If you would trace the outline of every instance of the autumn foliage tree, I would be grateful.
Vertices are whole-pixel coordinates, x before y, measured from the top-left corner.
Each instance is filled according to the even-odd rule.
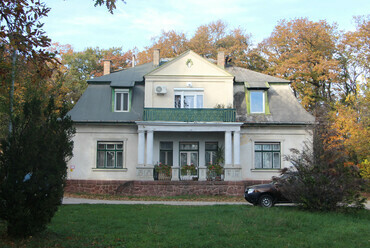
[[[192,50],[205,58],[216,59],[218,51],[224,51],[226,56],[231,64],[247,68],[249,65],[247,62],[251,44],[250,40],[251,36],[242,28],[229,29],[228,25],[224,21],[218,20],[208,24],[202,25],[197,28],[193,36],[188,39],[184,33],[172,30],[167,32],[163,30],[160,36],[152,38],[152,44],[148,46],[142,51],[138,53],[137,57],[140,64],[152,61],[153,49],[160,49],[162,58],[172,58],[179,55],[187,50]]]
[[[18,54],[22,56],[24,60],[40,62],[38,61],[51,61],[52,56],[43,49],[37,50],[37,47],[43,48],[49,45],[50,40],[42,29],[43,24],[40,21],[41,18],[45,17],[50,10],[44,3],[38,0],[33,0],[29,1],[25,0],[5,0],[0,2],[0,37],[1,49],[8,50],[3,53],[9,57],[5,57],[2,62],[2,66],[9,68],[10,70],[5,69],[5,73],[6,73],[4,82],[8,82],[10,83],[2,86],[9,87],[10,94],[8,103],[9,109],[9,134],[12,128],[13,101],[15,78],[16,78],[17,58]]]
[[[58,60],[58,64],[53,73],[52,77],[48,80],[48,84],[58,86],[61,92],[72,105],[77,102],[77,101],[87,87],[87,80],[103,75],[103,61],[107,59],[112,61],[112,71],[116,71],[128,67],[132,66],[132,58],[137,53],[136,48],[126,51],[121,48],[99,49],[101,48],[88,48],[83,51],[79,52],[74,51],[71,45],[62,45],[58,43],[54,43],[48,49],[56,53],[57,54],[56,59]]]
[[[171,58],[175,57],[179,55],[187,50],[187,39],[184,33],[178,32],[172,30],[167,32],[163,31],[159,37],[152,37],[152,45],[145,47],[145,49],[137,54],[137,59],[140,64],[146,63],[152,61],[153,49],[160,49],[161,57],[166,58]]]
[[[339,85],[339,92],[340,98],[343,103],[348,95],[353,94],[355,98],[357,95],[360,81],[365,81],[369,82],[370,74],[370,15],[366,16],[360,16],[354,17],[356,24],[356,31],[349,31],[343,34],[338,45],[338,59],[340,63],[340,78],[341,82]]]
[[[265,72],[288,79],[292,82],[292,87],[296,96],[300,99],[304,107],[308,110],[313,111],[320,102],[329,102],[333,100],[333,90],[337,81],[338,73],[338,61],[335,57],[336,51],[336,42],[338,38],[337,26],[329,24],[325,21],[314,22],[304,18],[288,21],[284,20],[280,21],[269,38],[265,39],[260,45],[262,51],[268,62],[268,68]]]

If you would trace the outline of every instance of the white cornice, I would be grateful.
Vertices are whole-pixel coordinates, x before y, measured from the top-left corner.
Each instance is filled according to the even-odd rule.
[[[236,131],[240,131],[240,128],[243,123],[239,122],[188,122],[190,123],[184,122],[169,122],[155,121],[157,122],[149,121],[137,121],[138,129],[140,131],[154,131],[177,132],[215,132]]]

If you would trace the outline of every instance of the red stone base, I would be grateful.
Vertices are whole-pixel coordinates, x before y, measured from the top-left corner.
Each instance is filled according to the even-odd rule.
[[[235,182],[225,181],[130,181],[108,180],[67,180],[67,184],[64,192],[75,193],[108,194],[114,195],[133,196],[166,196],[189,195],[214,195],[237,196],[243,196],[246,186],[256,184],[269,183],[269,180],[252,180]]]

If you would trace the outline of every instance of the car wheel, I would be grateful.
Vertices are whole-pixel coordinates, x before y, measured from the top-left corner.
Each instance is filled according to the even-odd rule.
[[[269,195],[262,195],[259,200],[259,204],[260,206],[268,208],[273,206],[273,198]]]

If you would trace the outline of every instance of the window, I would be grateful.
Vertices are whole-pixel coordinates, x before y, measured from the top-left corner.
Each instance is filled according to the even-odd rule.
[[[255,169],[280,169],[280,143],[255,143],[254,147],[255,155]]]
[[[253,113],[265,113],[264,95],[264,91],[250,91],[250,112]]]
[[[123,168],[123,142],[98,142],[97,145],[97,168]]]
[[[127,89],[116,89],[114,92],[115,99],[114,100],[114,111],[117,112],[128,112],[129,110],[129,90]]]
[[[171,142],[160,142],[160,161],[163,165],[164,164],[172,166],[173,164],[173,143]]]
[[[191,90],[193,91],[183,90],[185,91],[175,90],[174,107],[177,108],[203,108],[203,90],[201,89],[197,91]]]
[[[215,164],[217,162],[216,159],[216,151],[217,153],[218,143],[216,142],[206,142],[205,145],[205,159],[206,165],[213,164]]]

